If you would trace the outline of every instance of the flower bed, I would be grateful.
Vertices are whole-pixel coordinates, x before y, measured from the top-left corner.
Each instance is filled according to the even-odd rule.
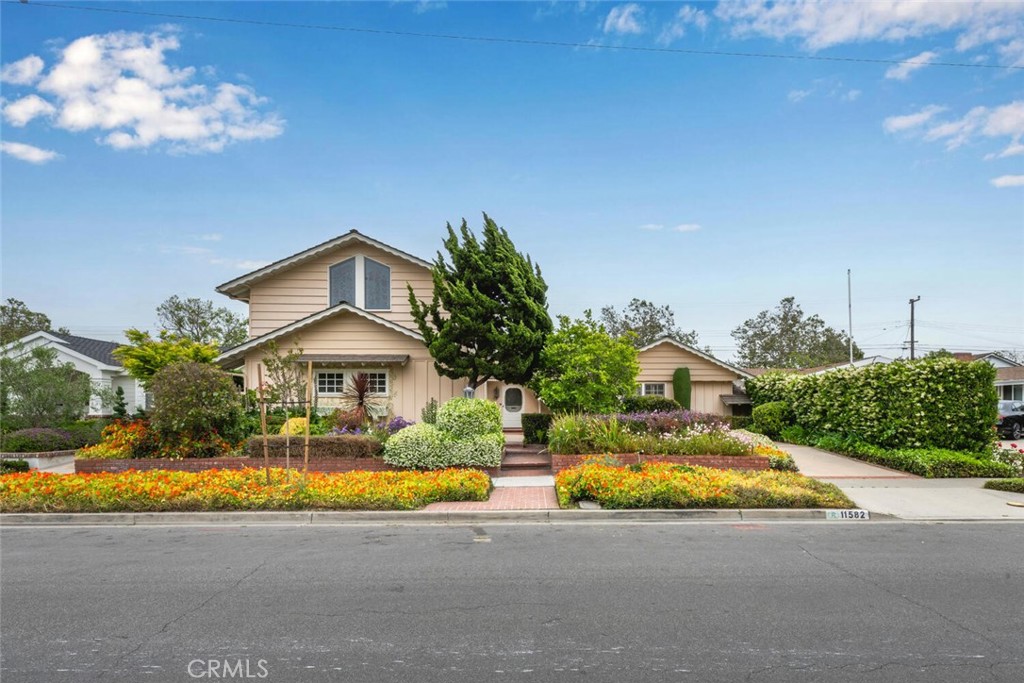
[[[555,481],[559,504],[563,507],[570,507],[582,500],[594,501],[608,509],[652,508],[848,508],[854,505],[837,487],[797,474],[785,472],[746,472],[648,462],[630,467],[615,467],[604,464],[587,464],[557,473]]]
[[[488,475],[475,470],[443,470],[431,472],[352,472],[344,474],[310,473],[304,486],[299,476],[280,469],[271,470],[271,482],[269,486],[262,470],[244,469],[240,470],[209,470],[204,472],[136,471],[116,473],[61,475],[34,472],[4,475],[0,479],[0,512],[132,512],[254,510],[341,509],[359,510],[416,509],[433,502],[482,501],[487,499],[491,487]]]
[[[582,415],[562,415],[554,420],[548,432],[549,449],[552,453],[563,454],[613,453],[639,453],[663,455],[718,455],[739,456],[753,454],[752,442],[732,436],[727,424],[717,416],[680,411],[669,413],[644,413],[604,416]]]
[[[583,465],[589,460],[601,458],[611,465],[629,466],[647,462],[662,463],[724,469],[733,469],[759,471],[771,469],[771,460],[767,455],[745,456],[697,455],[652,455],[632,453],[624,454],[589,455],[577,454],[551,454],[552,472],[556,473]]]

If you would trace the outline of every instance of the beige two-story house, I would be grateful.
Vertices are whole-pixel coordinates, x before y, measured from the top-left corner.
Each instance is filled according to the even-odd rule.
[[[349,232],[220,285],[216,291],[249,305],[250,340],[218,356],[217,362],[226,369],[242,369],[246,388],[257,387],[259,367],[272,340],[284,352],[301,347],[303,360],[314,363],[314,388],[318,409],[332,409],[348,377],[366,372],[376,393],[389,396],[392,414],[418,421],[422,409],[432,398],[440,402],[462,394],[467,382],[440,376],[412,317],[408,296],[409,285],[420,300],[432,299],[431,263],[354,231]],[[734,382],[749,375],[698,350],[664,339],[640,351],[639,393],[672,396],[672,374],[677,367],[691,367],[693,410],[729,415]],[[476,389],[476,397],[497,401],[502,408],[504,426],[512,429],[520,427],[522,412],[542,412],[543,407],[531,390],[492,379]]]

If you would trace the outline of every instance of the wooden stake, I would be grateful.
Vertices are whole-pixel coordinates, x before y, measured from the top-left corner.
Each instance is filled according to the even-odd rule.
[[[269,448],[267,428],[267,419],[262,368],[262,364],[257,364],[258,390],[263,448],[266,478],[268,487],[271,483],[269,461]]]
[[[305,482],[308,470],[310,439],[310,424],[311,410],[312,388],[312,361],[307,361],[306,403],[306,413],[305,434],[304,451],[303,474],[303,482]]]

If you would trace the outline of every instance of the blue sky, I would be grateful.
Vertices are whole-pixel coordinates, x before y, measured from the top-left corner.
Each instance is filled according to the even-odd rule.
[[[638,297],[673,307],[678,322],[725,359],[735,351],[729,330],[789,295],[835,328],[847,328],[846,270],[853,270],[854,337],[867,353],[898,357],[907,335],[908,299],[919,294],[917,338],[922,350],[942,346],[955,350],[1024,349],[1024,309],[1020,292],[1024,239],[1024,68],[1024,56],[1024,3],[750,3],[80,3],[87,7],[284,23],[643,48],[791,55],[780,59],[470,41],[0,4],[3,75],[2,292],[82,335],[115,339],[125,327],[154,328],[156,306],[172,294],[201,297],[244,310],[213,291],[220,282],[354,228],[412,253],[432,259],[449,220],[479,226],[485,210],[542,266],[553,313],[575,315]],[[897,64],[822,59],[910,60]]]

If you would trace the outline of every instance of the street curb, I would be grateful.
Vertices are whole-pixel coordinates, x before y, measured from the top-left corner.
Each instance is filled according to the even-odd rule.
[[[606,510],[552,509],[548,510],[435,511],[283,511],[207,512],[75,513],[10,513],[0,515],[0,527],[65,526],[101,526],[300,525],[320,526],[358,524],[388,524],[554,523],[637,522],[696,522],[785,521],[826,521],[824,509],[772,509],[748,510],[730,509],[708,510]],[[894,520],[899,519],[890,515],[872,514],[870,520]]]

